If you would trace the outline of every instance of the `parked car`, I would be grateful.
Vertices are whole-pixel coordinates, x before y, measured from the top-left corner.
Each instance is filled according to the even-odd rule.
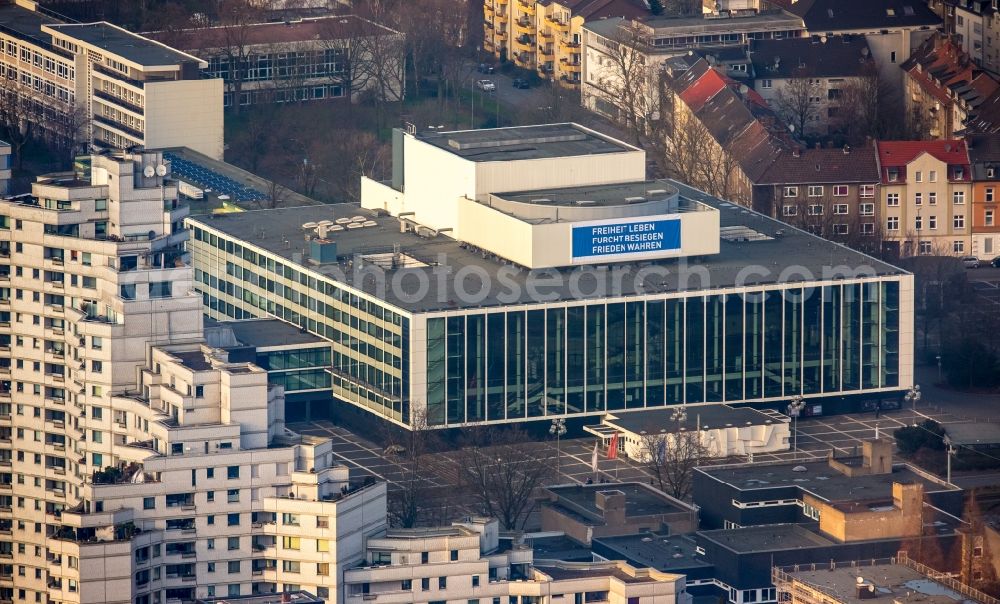
[[[993,259],[990,263],[991,266],[995,268],[1000,268],[1000,256],[998,256]]]
[[[527,79],[521,78],[515,78],[512,82],[514,88],[519,89],[526,89],[530,88],[530,83]]]
[[[476,87],[484,91],[495,91],[496,87],[495,83],[491,80],[485,79],[476,81]]]
[[[491,74],[495,72],[495,67],[493,64],[485,63],[480,63],[477,67],[477,72],[485,74]]]
[[[973,256],[966,256],[961,258],[961,262],[965,268],[980,268],[980,263],[979,259]]]

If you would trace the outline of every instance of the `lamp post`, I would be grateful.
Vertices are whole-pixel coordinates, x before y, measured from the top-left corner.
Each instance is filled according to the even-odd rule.
[[[936,357],[938,372],[938,382],[939,384],[942,380],[942,357],[939,353]]]
[[[920,386],[915,384],[907,393],[904,397],[905,401],[912,404],[913,420],[913,426],[917,425],[916,416],[916,409],[917,403],[921,398]]]
[[[681,424],[686,421],[687,417],[687,413],[685,404],[675,408],[672,413],[670,417],[671,420],[677,423],[678,433],[683,429]]]
[[[552,419],[552,424],[550,427],[549,433],[555,436],[557,441],[557,476],[559,476],[561,472],[561,455],[560,440],[562,436],[566,434],[567,430],[565,424],[565,419],[562,418]]]
[[[805,406],[805,403],[801,395],[796,395],[791,400],[787,407],[788,415],[793,419],[793,426],[792,430],[793,434],[793,458],[797,459],[797,420]]]
[[[943,442],[946,446],[947,471],[946,476],[947,483],[951,484],[951,480],[952,458],[958,450],[953,445],[950,437],[946,434],[943,438]]]

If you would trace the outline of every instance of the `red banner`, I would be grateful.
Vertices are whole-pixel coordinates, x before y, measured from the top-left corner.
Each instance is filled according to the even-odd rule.
[[[619,438],[619,433],[616,432],[612,437],[609,446],[607,454],[607,459],[612,460],[617,459],[618,454]]]

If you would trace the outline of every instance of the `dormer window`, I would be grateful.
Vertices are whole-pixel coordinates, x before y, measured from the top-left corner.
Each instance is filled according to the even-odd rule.
[[[956,167],[954,170],[954,179],[956,180],[960,180],[964,179],[964,169],[961,167]]]
[[[899,179],[899,172],[898,168],[888,168],[887,173],[889,182],[897,182]]]

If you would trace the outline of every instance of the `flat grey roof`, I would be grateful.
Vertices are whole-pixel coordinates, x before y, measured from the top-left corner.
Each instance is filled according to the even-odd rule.
[[[417,139],[453,153],[471,161],[479,162],[521,160],[589,155],[637,151],[634,147],[616,141],[572,123],[563,123],[447,132],[422,132],[416,135]]]
[[[598,483],[586,485],[563,485],[546,487],[546,490],[558,496],[562,502],[570,504],[578,511],[583,511],[593,519],[603,518],[603,511],[596,506],[597,493],[618,491],[624,494],[626,499],[626,517],[650,516],[689,512],[691,510],[658,491],[644,484],[632,482],[633,483]]]
[[[593,543],[608,549],[635,563],[666,572],[671,572],[677,569],[689,569],[693,567],[711,567],[712,564],[699,557],[695,550],[696,544],[690,537],[682,535],[664,535],[652,533],[608,537],[594,537]],[[603,556],[607,557],[606,551]]]
[[[57,31],[143,66],[162,66],[188,63],[197,60],[191,56],[106,22],[97,22],[82,24],[53,24],[48,27]]]
[[[501,193],[494,194],[496,197],[521,203],[551,206],[574,206],[589,205],[609,207],[667,199],[678,192],[676,188],[664,181],[643,182],[588,186],[553,189],[543,189],[525,192]],[[679,211],[700,209],[705,206],[689,203],[680,208]]]
[[[278,319],[251,319],[247,320],[226,321],[217,323],[219,326],[231,328],[239,341],[246,345],[261,348],[295,345],[312,344],[329,344],[329,341],[322,338],[291,324]]]
[[[653,434],[661,432],[670,433],[676,432],[681,428],[688,431],[747,425],[760,425],[779,422],[776,416],[748,407],[734,407],[723,404],[708,404],[687,406],[687,419],[681,422],[670,418],[677,407],[642,410],[620,413],[608,412],[616,418],[605,417],[604,422],[618,427],[626,431],[638,434],[644,431]]]
[[[596,301],[613,297],[620,287],[621,296],[678,292],[705,292],[733,287],[775,284],[787,279],[802,281],[804,269],[819,279],[831,267],[841,266],[877,275],[903,275],[906,271],[734,204],[727,203],[675,181],[668,181],[680,191],[680,196],[720,209],[721,227],[743,227],[772,237],[764,241],[722,241],[718,255],[614,264],[588,268],[577,275],[578,267],[566,267],[558,271],[530,272],[442,234],[428,239],[411,232],[401,233],[398,220],[347,204],[271,209],[189,218],[194,224],[214,229],[263,249],[276,256],[366,292],[408,312],[430,312],[539,303],[532,291],[546,295],[546,303],[561,301]],[[328,234],[337,245],[338,263],[314,265],[302,256],[308,250],[303,223],[363,215],[376,225]],[[355,255],[391,254],[396,251],[428,266],[405,265],[383,269],[367,263],[364,272],[350,262]],[[476,273],[484,272],[491,278],[487,288],[473,299],[457,294],[455,272],[469,266],[460,285],[464,292],[479,293],[482,282]],[[506,281],[495,278],[500,270],[507,267]],[[746,273],[749,266],[757,266],[765,273]],[[781,272],[790,267],[798,267],[786,278]],[[385,279],[377,279],[384,269]],[[516,292],[508,284],[516,284]]]
[[[801,569],[787,568],[783,570],[796,580],[811,586],[817,587],[843,604],[859,604],[872,601],[871,597],[859,598],[858,590],[859,578],[866,584],[873,585],[879,601],[906,602],[918,602],[922,604],[934,604],[964,602],[971,604],[977,601],[959,593],[909,567],[898,564],[885,564],[852,566],[823,564]]]
[[[651,39],[662,37],[693,34],[733,33],[763,30],[767,31],[777,29],[804,29],[805,25],[801,18],[785,11],[775,11],[744,17],[706,19],[702,17],[658,18],[644,20],[640,26],[651,28],[652,32],[644,31],[645,35]],[[624,19],[618,18],[609,18],[585,22],[584,28],[605,37],[613,37]],[[683,52],[682,49],[665,47],[660,50],[674,52]]]
[[[562,534],[555,536],[529,537],[535,560],[585,561],[590,561],[594,558],[591,550]]]
[[[996,423],[968,422],[957,422],[943,425],[948,438],[956,445],[984,446],[1000,444],[1000,424]]]
[[[948,491],[958,489],[931,480],[916,472],[905,464],[895,465],[891,474],[848,477],[830,467],[826,460],[771,464],[767,463],[744,464],[738,466],[702,467],[695,470],[741,490],[767,489],[795,486],[827,501],[870,500],[883,498],[892,500],[892,482],[923,484],[925,492]],[[805,471],[793,471],[797,467],[804,467]]]
[[[812,548],[832,545],[836,542],[799,524],[772,524],[739,528],[704,531],[699,531],[698,535],[740,553],[763,551]]]
[[[49,34],[44,34],[41,30],[42,25],[60,24],[62,22],[57,19],[37,11],[33,11],[5,1],[0,7],[0,27],[21,38],[26,38],[35,42],[39,42],[44,46],[52,43]]]

